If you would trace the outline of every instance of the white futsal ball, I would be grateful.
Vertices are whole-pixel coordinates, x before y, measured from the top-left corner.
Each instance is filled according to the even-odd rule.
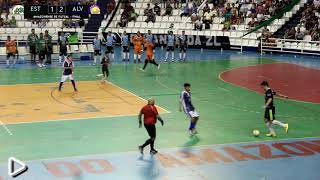
[[[253,135],[256,137],[258,137],[260,134],[259,130],[253,130]]]

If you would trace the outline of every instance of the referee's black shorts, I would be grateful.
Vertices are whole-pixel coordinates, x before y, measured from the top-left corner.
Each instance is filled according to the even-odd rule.
[[[150,125],[148,124],[144,124],[144,126],[148,133],[150,137],[150,138],[154,138],[155,140],[156,136],[156,128],[154,124]]]

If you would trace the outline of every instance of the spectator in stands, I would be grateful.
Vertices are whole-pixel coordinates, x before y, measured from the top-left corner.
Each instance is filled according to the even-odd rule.
[[[255,18],[251,18],[251,19],[248,24],[249,28],[250,29],[251,29],[259,24],[256,20]]]
[[[180,8],[180,0],[173,0],[174,2],[174,8],[176,9]]]
[[[224,22],[224,26],[222,30],[225,31],[229,31],[231,28],[231,20],[229,20],[231,19],[227,20]]]
[[[16,16],[12,16],[12,19],[7,23],[9,23],[9,27],[12,28],[16,28],[17,24],[15,17]]]
[[[138,16],[140,16],[134,11],[136,10],[134,10],[130,12],[129,19],[128,20],[129,22],[134,21],[135,22],[136,21]],[[148,11],[152,11],[152,9],[151,9]]]
[[[82,17],[79,21],[79,27],[81,28],[85,26],[85,22],[83,18]]]
[[[203,24],[200,18],[199,18],[195,21],[194,26],[194,30],[198,30],[202,31],[202,30],[203,26],[202,28]]]
[[[262,28],[262,37],[263,39],[267,39],[267,37],[271,34],[269,28],[268,30],[267,26],[264,26],[263,30]]]
[[[197,14],[198,12],[197,13],[198,9],[198,8],[195,2],[193,2],[191,9],[191,14]]]
[[[155,23],[156,17],[152,9],[148,12],[147,17],[148,18],[144,21],[148,23],[151,22]]]
[[[171,16],[172,15],[173,9],[171,5],[170,4],[169,2],[166,6],[165,13],[164,12],[163,16],[168,16],[166,15]]]
[[[186,16],[186,17],[190,16],[190,9],[188,4],[186,4],[186,5],[183,9],[182,13],[181,13],[180,17]]]
[[[118,26],[122,27],[126,27],[128,22],[129,16],[128,12],[124,11],[121,16],[120,21],[117,25]]]
[[[208,3],[208,1],[203,9],[203,13],[208,12],[210,12],[210,8]]]
[[[191,16],[191,22],[194,23],[198,20],[201,20],[201,16],[200,18],[199,14],[197,14],[193,13]]]
[[[294,27],[292,27],[288,32],[288,39],[295,39],[296,31]]]
[[[5,26],[5,22],[3,18],[0,18],[0,28]]]
[[[144,11],[144,16],[147,16],[150,10],[152,10],[151,6],[150,8],[150,3],[147,3],[147,7]]]
[[[154,11],[157,16],[161,16],[161,7],[157,4],[159,3],[155,3],[154,7]]]
[[[203,16],[203,23],[208,24],[212,24],[213,22],[213,13],[210,11],[206,11]]]
[[[295,39],[298,40],[303,40],[305,35],[304,32],[300,31],[300,28],[297,28],[297,31],[295,35]]]

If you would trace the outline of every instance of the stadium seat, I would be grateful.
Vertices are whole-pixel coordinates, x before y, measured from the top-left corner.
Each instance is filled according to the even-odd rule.
[[[20,32],[21,28],[13,28],[13,34],[20,34],[21,32],[21,30]]]
[[[79,52],[79,46],[77,45],[71,45],[71,51],[72,53],[76,53]]]
[[[19,56],[20,55],[27,55],[28,53],[27,52],[27,48],[25,47],[18,47]]]
[[[30,28],[32,23],[28,21],[25,21],[24,25],[25,26],[23,27]]]
[[[93,52],[94,52],[93,44],[87,44],[87,51],[92,53]]]
[[[5,34],[6,31],[5,28],[0,28],[0,34]]]
[[[13,29],[15,28],[5,28],[6,35],[7,33],[8,35],[13,34]]]
[[[53,45],[53,54],[59,54],[59,49],[58,45]]]
[[[6,48],[4,47],[0,47],[0,55],[4,55],[2,56],[6,55]]]

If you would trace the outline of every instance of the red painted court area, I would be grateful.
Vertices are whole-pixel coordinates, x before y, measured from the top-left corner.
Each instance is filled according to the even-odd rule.
[[[316,103],[320,103],[320,70],[300,66],[292,64],[282,63],[277,63],[273,64],[265,64],[246,67],[242,67],[230,70],[222,73],[220,77],[223,81],[261,93],[263,91],[259,85],[263,80],[267,80],[273,89],[277,92],[287,95],[291,99],[300,101]]]

